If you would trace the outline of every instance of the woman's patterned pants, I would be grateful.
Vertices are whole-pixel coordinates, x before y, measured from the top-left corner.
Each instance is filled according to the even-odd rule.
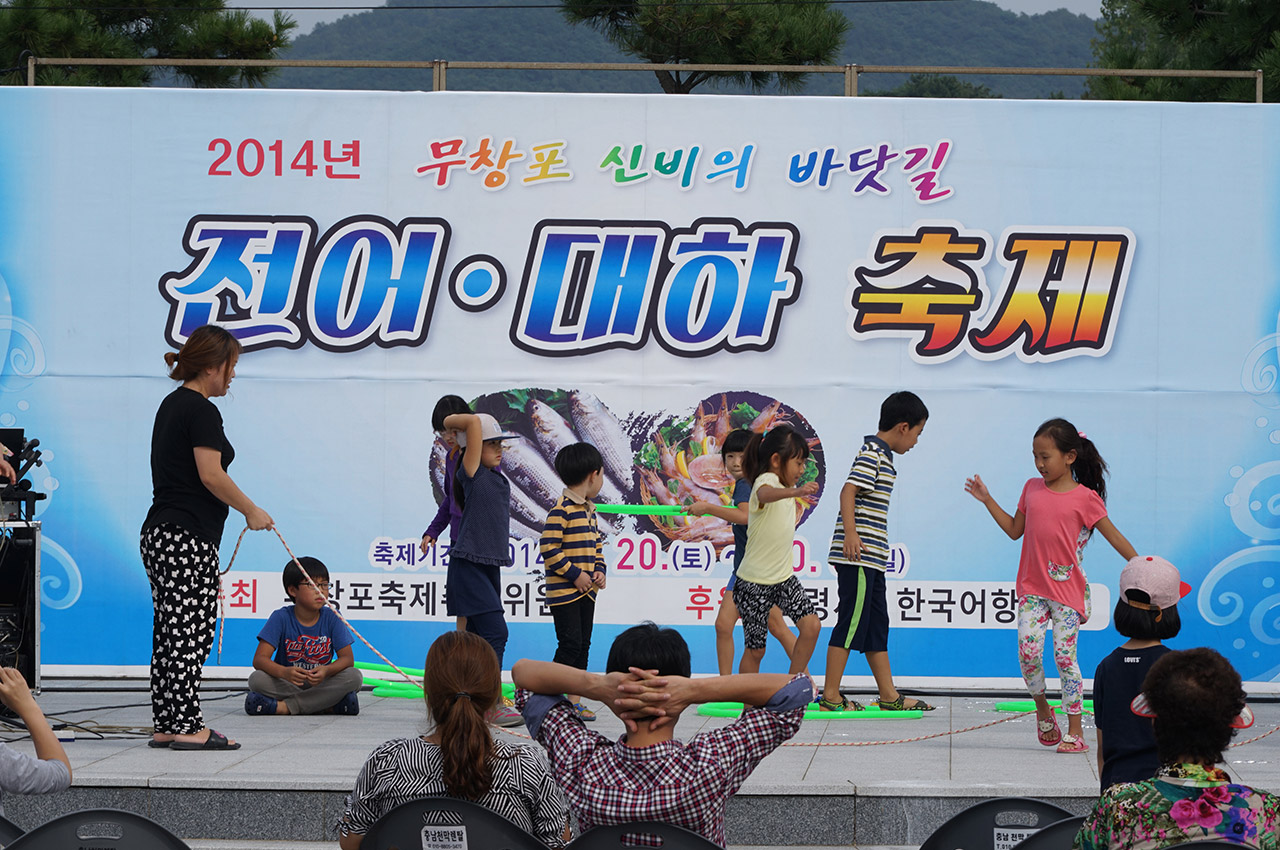
[[[177,525],[164,523],[143,532],[140,543],[141,556],[151,585],[154,612],[153,625],[153,649],[150,680],[154,730],[160,734],[195,734],[204,728],[198,693],[204,663],[209,657],[215,634],[219,580],[219,559],[216,547]]]

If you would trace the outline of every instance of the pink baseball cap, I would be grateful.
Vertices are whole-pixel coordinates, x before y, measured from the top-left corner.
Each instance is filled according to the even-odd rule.
[[[1159,609],[1164,609],[1173,607],[1192,590],[1189,584],[1181,581],[1178,569],[1167,560],[1159,556],[1137,556],[1129,561],[1123,569],[1119,581],[1120,592],[1123,596],[1128,590],[1137,590],[1147,594],[1153,607]]]

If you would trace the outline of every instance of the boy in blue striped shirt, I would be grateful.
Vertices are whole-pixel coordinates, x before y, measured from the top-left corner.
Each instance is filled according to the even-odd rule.
[[[587,670],[596,594],[606,583],[606,566],[602,555],[603,540],[598,528],[595,508],[591,501],[598,495],[604,480],[602,456],[593,445],[580,442],[563,447],[556,455],[555,468],[565,486],[563,494],[548,514],[539,544],[546,571],[546,601],[551,610],[558,644],[553,662]],[[595,714],[583,704],[578,696],[569,694],[568,698],[581,720],[595,720]]]
[[[927,702],[901,695],[894,686],[887,649],[889,623],[885,577],[890,548],[887,527],[889,501],[896,478],[892,455],[908,452],[917,442],[929,415],[923,401],[912,392],[902,391],[890,395],[881,405],[877,434],[867,436],[840,494],[840,506],[828,558],[837,575],[839,599],[837,618],[829,644],[820,708],[829,711],[862,710],[861,704],[845,698],[839,688],[851,648],[864,654],[877,684],[879,707],[883,710],[934,710]]]

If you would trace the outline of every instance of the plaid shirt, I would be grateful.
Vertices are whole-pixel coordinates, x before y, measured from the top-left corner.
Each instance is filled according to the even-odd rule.
[[[725,846],[724,821],[726,804],[762,759],[798,731],[805,707],[814,697],[808,676],[799,674],[773,696],[766,706],[747,709],[739,719],[724,727],[697,735],[686,744],[673,740],[637,748],[588,730],[563,696],[554,697],[518,690],[516,702],[532,735],[547,749],[555,778],[565,792],[570,807],[583,831],[599,826],[649,820],[675,824],[700,834],[721,847]]]

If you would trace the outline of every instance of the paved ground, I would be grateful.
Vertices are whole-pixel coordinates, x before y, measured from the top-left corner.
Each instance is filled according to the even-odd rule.
[[[48,715],[80,725],[75,742],[67,744],[78,787],[186,790],[346,792],[371,748],[389,738],[417,735],[427,728],[424,706],[418,701],[376,698],[364,692],[359,717],[250,718],[243,713],[243,694],[209,685],[204,702],[207,722],[244,744],[235,752],[176,752],[146,748],[144,730],[151,724],[147,694],[136,685],[51,680],[39,700]],[[913,721],[807,721],[792,742],[767,758],[743,787],[740,802],[805,795],[817,809],[839,796],[906,807],[924,800],[1017,795],[1088,798],[1098,794],[1095,755],[1060,755],[1035,743],[1033,719],[995,712],[993,697],[933,695],[940,710]],[[1227,768],[1239,781],[1270,790],[1280,789],[1280,737],[1279,733],[1229,751]],[[1237,737],[1244,740],[1280,726],[1280,703],[1254,702],[1257,724]],[[322,846],[312,843],[205,842],[194,845],[205,850],[236,847],[288,850]],[[680,720],[679,735],[684,738],[729,721],[690,714]],[[604,712],[594,728],[608,735],[620,734],[621,723]],[[752,820],[794,818],[795,811],[763,811]],[[924,741],[865,746],[858,744],[939,735]],[[869,835],[866,815],[860,810],[857,836]],[[21,799],[9,797],[6,808],[21,812]],[[978,731],[964,729],[1003,720]],[[1086,723],[1087,740],[1093,741],[1093,728]],[[14,745],[29,752],[29,741]],[[917,834],[904,843],[919,843]]]

